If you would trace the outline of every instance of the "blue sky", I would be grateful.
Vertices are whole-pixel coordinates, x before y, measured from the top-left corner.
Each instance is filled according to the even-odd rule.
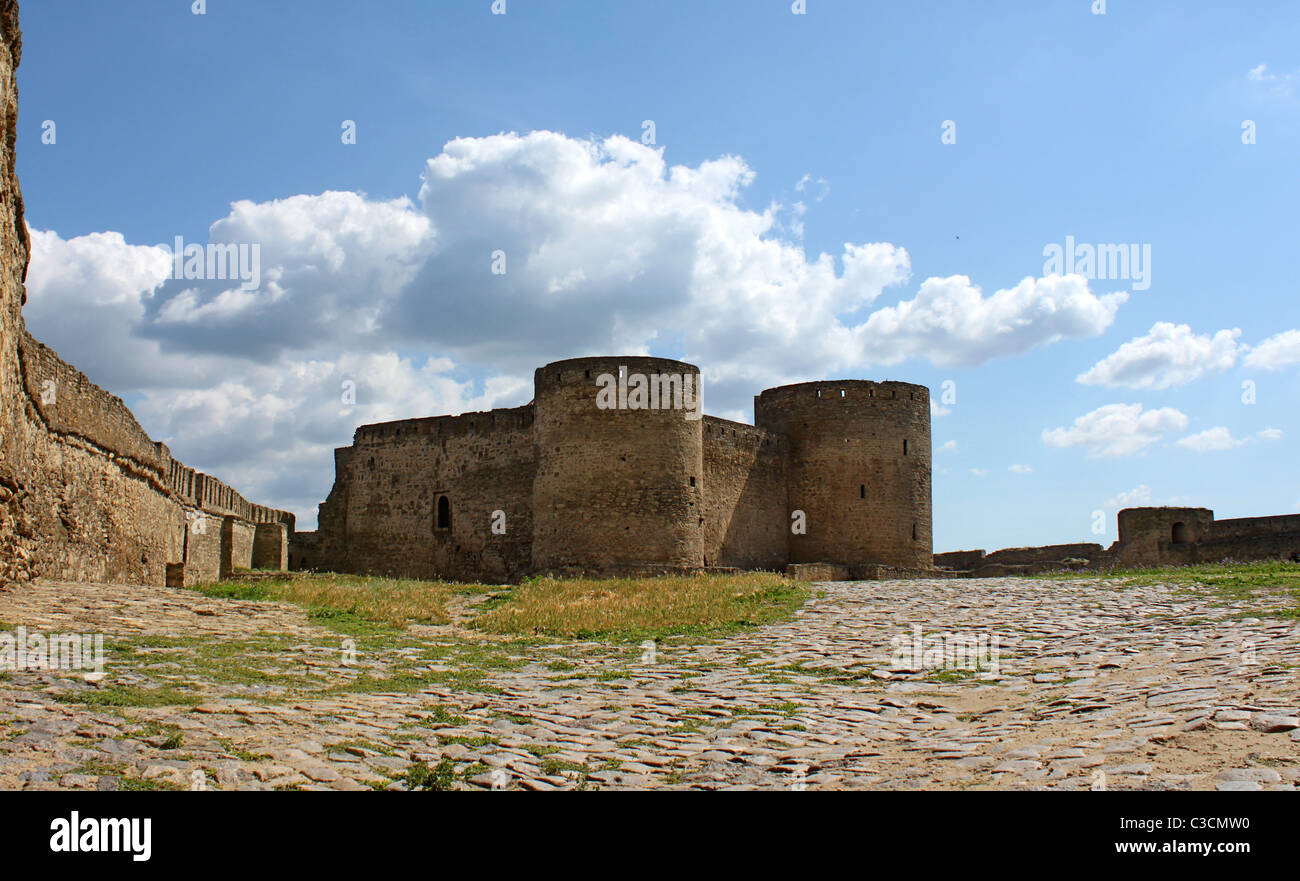
[[[34,333],[134,407],[144,426],[187,463],[224,477],[253,499],[294,509],[308,526],[333,477],[329,448],[347,443],[358,422],[522,403],[538,359],[634,349],[689,359],[705,368],[707,409],[749,420],[749,396],[776,382],[847,377],[900,379],[957,391],[933,421],[935,550],[1115,538],[1113,512],[1127,500],[1212,506],[1221,517],[1293,512],[1300,501],[1294,462],[1300,317],[1291,270],[1300,180],[1300,21],[1285,4],[1110,2],[1098,16],[1091,1],[874,4],[809,0],[802,16],[787,2],[507,2],[505,15],[491,15],[491,1],[356,4],[211,2],[200,16],[185,2],[25,4],[17,164],[35,247],[27,319]],[[266,266],[283,268],[273,301],[221,298],[221,287],[160,282],[153,245],[175,238],[260,241]],[[1150,288],[1108,277],[1062,286],[1043,280],[1045,245],[1076,242],[1150,245]],[[678,188],[618,170],[654,164],[642,153],[619,160],[613,136],[698,173]],[[517,267],[504,295],[478,269],[499,238]],[[890,243],[865,261],[864,277],[846,278],[846,244]],[[363,391],[357,407],[335,407],[338,380],[353,375]],[[909,302],[915,325],[893,333],[882,311]],[[590,172],[601,185],[575,192],[567,183]],[[356,144],[340,143],[341,121],[356,121]],[[745,265],[704,273],[722,253]],[[589,168],[580,145],[608,145]],[[44,120],[56,123],[56,143],[42,143]],[[444,157],[423,194],[426,162]],[[643,144],[643,120],[654,120],[654,144]],[[1094,511],[1105,511],[1105,533],[1093,534]],[[1002,310],[980,305],[1011,289]],[[814,269],[824,253],[833,277]]]

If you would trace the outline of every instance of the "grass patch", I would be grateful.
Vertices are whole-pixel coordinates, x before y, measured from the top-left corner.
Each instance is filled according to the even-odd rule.
[[[609,637],[632,640],[673,636],[704,637],[723,635],[744,628],[786,619],[808,598],[808,590],[770,572],[728,575],[711,574],[613,579],[570,579],[540,578],[526,581],[476,617],[472,626],[490,633],[532,634],[566,638]]]
[[[367,632],[376,627],[401,629],[412,623],[437,625],[451,623],[445,602],[454,595],[486,593],[500,589],[495,586],[426,581],[410,579],[328,573],[306,573],[255,581],[229,581],[196,585],[195,590],[213,598],[240,600],[271,600],[293,603],[305,609],[309,618],[325,627],[349,633]]]
[[[416,764],[407,770],[404,780],[411,790],[440,791],[451,790],[456,780],[456,767],[454,761],[444,756],[436,766],[431,767],[422,763]]]
[[[58,702],[79,704],[95,707],[134,707],[193,706],[196,700],[196,695],[180,691],[171,687],[145,688],[126,686],[113,686],[108,688],[89,689],[60,693],[54,696]]]

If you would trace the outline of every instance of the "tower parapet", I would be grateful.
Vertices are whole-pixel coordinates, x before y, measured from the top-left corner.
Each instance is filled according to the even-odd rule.
[[[834,562],[852,565],[873,563],[927,569],[932,562],[930,397],[927,387],[908,383],[842,380],[803,383],[768,389],[755,398],[755,425],[788,436],[790,445],[788,472],[789,508],[803,513],[805,532],[792,531],[789,543],[791,562]]]

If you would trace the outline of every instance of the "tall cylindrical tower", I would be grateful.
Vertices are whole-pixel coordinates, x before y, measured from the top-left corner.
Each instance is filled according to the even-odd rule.
[[[702,430],[698,367],[670,359],[631,356],[582,358],[554,362],[535,371],[535,435],[537,467],[533,491],[533,568],[614,571],[624,568],[703,565]]]
[[[927,387],[906,383],[846,380],[803,383],[766,390],[755,398],[755,425],[785,434],[791,439],[788,496],[795,529],[790,536],[790,562],[871,563],[924,568],[932,566],[930,397]],[[798,533],[800,515],[802,511],[804,533]]]

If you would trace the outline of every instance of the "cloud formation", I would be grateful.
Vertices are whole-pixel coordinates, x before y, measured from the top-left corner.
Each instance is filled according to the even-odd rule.
[[[1280,429],[1265,428],[1252,437],[1235,438],[1228,427],[1216,426],[1194,434],[1178,439],[1177,445],[1197,452],[1214,452],[1227,450],[1243,446],[1255,440],[1278,440],[1284,435]]]
[[[1132,455],[1161,440],[1166,433],[1185,429],[1190,419],[1174,407],[1145,410],[1141,404],[1125,404],[1117,403],[1102,406],[1077,418],[1071,426],[1044,430],[1041,437],[1048,446],[1065,447],[1079,446],[1085,448],[1088,458],[1110,458]]]
[[[1237,340],[1241,333],[1240,329],[1222,330],[1213,335],[1196,335],[1187,324],[1178,325],[1168,322],[1156,322],[1147,334],[1124,343],[1114,352],[1077,377],[1078,382],[1088,385],[1160,390],[1187,384],[1210,372],[1225,370],[1235,365],[1240,349]]]
[[[1280,333],[1266,339],[1250,350],[1244,358],[1244,364],[1249,367],[1272,371],[1281,370],[1300,363],[1300,330],[1291,329]]]
[[[779,204],[757,212],[741,203],[756,174],[739,156],[722,156],[691,167],[666,163],[663,150],[620,137],[585,140],[545,131],[455,139],[426,163],[417,197],[377,200],[360,193],[334,191],[261,202],[238,201],[209,228],[210,242],[259,246],[261,286],[248,292],[236,280],[171,278],[167,248],[130,244],[114,231],[66,239],[51,231],[34,230],[27,319],[34,333],[98,383],[127,398],[151,434],[170,443],[180,459],[229,480],[251,499],[290,508],[309,525],[332,480],[331,447],[348,443],[355,427],[366,422],[522,404],[530,398],[532,369],[550,360],[592,354],[672,354],[702,365],[711,413],[747,419],[753,393],[772,384],[866,374],[913,358],[944,366],[968,366],[1107,330],[1126,294],[1093,295],[1082,276],[1031,278],[986,296],[966,275],[924,279],[913,297],[881,306],[885,292],[909,284],[913,270],[906,249],[888,242],[846,242],[838,253],[810,254],[784,234]],[[342,403],[347,382],[355,384],[356,403]],[[810,176],[803,190],[825,184]]]

